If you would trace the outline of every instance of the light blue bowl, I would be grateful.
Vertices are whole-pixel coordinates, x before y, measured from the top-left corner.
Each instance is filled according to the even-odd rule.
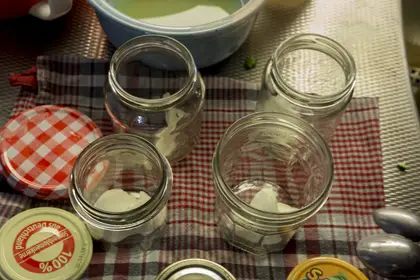
[[[157,34],[170,36],[184,44],[191,52],[198,68],[206,67],[217,63],[228,57],[236,51],[244,42],[248,36],[256,20],[258,13],[266,0],[244,0],[245,5],[241,9],[229,16],[218,21],[202,25],[190,27],[167,27],[154,25],[134,19],[118,11],[108,3],[111,0],[89,0],[90,5],[94,8],[101,25],[113,45],[119,46],[128,40],[135,37],[147,34]]]

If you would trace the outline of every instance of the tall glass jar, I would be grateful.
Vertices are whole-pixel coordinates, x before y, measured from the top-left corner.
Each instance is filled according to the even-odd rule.
[[[351,55],[338,43],[324,36],[313,34],[300,34],[285,41],[277,48],[272,57],[268,62],[263,75],[261,89],[257,101],[256,111],[289,113],[300,117],[312,124],[328,141],[332,135],[353,95],[356,73],[355,63]]]
[[[326,142],[318,132],[308,123],[291,115],[276,113],[267,113],[261,112],[248,115],[235,122],[225,133],[219,142],[214,154],[212,166],[216,192],[216,222],[221,236],[233,245],[254,254],[263,254],[281,250],[285,247],[298,228],[308,219],[317,213],[327,200],[333,177],[333,164],[332,157]]]
[[[144,250],[149,249],[153,241],[164,231],[167,217],[167,203],[171,192],[173,179],[171,168],[167,160],[150,142],[135,134],[114,134],[99,139],[93,142],[84,149],[78,157],[73,167],[71,175],[71,186],[69,192],[70,201],[77,214],[84,220],[93,238],[103,242],[106,246],[112,245],[134,247]]]
[[[147,139],[154,144],[162,154],[166,156],[171,164],[175,163],[188,155],[199,140],[203,107],[205,95],[205,85],[195,65],[192,55],[181,43],[168,37],[155,35],[147,35],[132,39],[117,49],[111,60],[107,84],[105,88],[105,106],[112,120],[115,131],[135,133]]]

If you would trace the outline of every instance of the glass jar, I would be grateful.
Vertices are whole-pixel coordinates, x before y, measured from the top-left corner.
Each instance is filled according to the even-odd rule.
[[[302,118],[313,125],[328,141],[331,137],[352,97],[355,84],[356,71],[354,59],[340,44],[324,36],[313,34],[301,34],[284,41],[276,50],[272,57],[268,62],[263,75],[261,89],[257,99],[256,111],[277,112],[293,114]]]
[[[92,236],[96,240],[103,241],[105,245],[114,245],[131,247],[135,246],[143,250],[147,250],[155,239],[164,231],[167,217],[167,203],[171,192],[173,179],[171,168],[167,160],[150,142],[135,134],[113,134],[94,141],[83,150],[74,164],[70,179],[71,185],[69,192],[70,200],[75,211],[85,222]]]
[[[333,177],[333,164],[332,157],[326,142],[322,137],[310,124],[294,116],[285,114],[260,112],[248,115],[235,122],[224,134],[218,144],[214,155],[212,164],[216,193],[216,222],[221,236],[233,245],[254,254],[263,254],[281,250],[285,247],[298,228],[308,219],[317,213],[327,200]]]
[[[127,42],[117,49],[111,59],[108,80],[105,89],[105,107],[111,118],[115,132],[126,132],[135,133],[147,139],[155,145],[162,154],[166,156],[171,164],[175,163],[188,155],[192,150],[198,141],[201,127],[202,114],[205,95],[205,85],[195,65],[192,55],[181,43],[168,37],[155,35],[148,35],[135,38]]]

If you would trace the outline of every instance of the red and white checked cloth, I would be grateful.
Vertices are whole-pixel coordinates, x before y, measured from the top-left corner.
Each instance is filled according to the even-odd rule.
[[[169,225],[166,235],[146,254],[139,255],[125,251],[104,252],[97,245],[90,265],[83,279],[153,279],[162,269],[178,260],[189,258],[205,258],[223,265],[239,279],[285,279],[292,269],[300,262],[319,255],[337,257],[360,268],[372,279],[380,279],[368,273],[356,257],[356,244],[362,237],[379,232],[371,217],[371,211],[384,205],[378,99],[353,99],[331,143],[335,166],[335,180],[328,203],[299,230],[283,252],[272,254],[265,259],[258,259],[229,245],[217,235],[214,219],[214,191],[211,168],[211,160],[217,141],[232,122],[254,110],[257,88],[255,84],[224,78],[206,78],[207,98],[200,142],[189,157],[174,166],[174,188],[169,204]],[[39,57],[37,62],[38,72],[38,93],[21,92],[12,114],[40,104],[57,104],[74,108],[84,113],[97,123],[104,134],[112,133],[112,126],[109,116],[105,113],[102,87],[107,76],[108,65],[106,61],[94,60],[78,57],[59,56],[55,57]],[[60,207],[71,211],[71,206],[65,202],[51,202],[34,200],[24,196],[7,192],[7,187],[2,184],[0,196],[0,223],[3,224],[14,215],[31,207],[46,206]]]

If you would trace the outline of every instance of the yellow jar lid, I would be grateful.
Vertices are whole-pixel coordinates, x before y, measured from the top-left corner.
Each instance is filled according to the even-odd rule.
[[[71,213],[57,208],[45,207],[41,207],[24,211],[10,219],[0,230],[0,279],[29,280],[39,280],[78,279],[82,276],[89,264],[92,256],[93,247],[90,235],[84,223]]]
[[[325,257],[320,257],[316,258],[313,258],[305,261],[296,266],[288,276],[287,280],[319,280],[323,279],[334,280],[368,280],[368,278],[359,270],[353,266],[341,260],[335,258]]]

